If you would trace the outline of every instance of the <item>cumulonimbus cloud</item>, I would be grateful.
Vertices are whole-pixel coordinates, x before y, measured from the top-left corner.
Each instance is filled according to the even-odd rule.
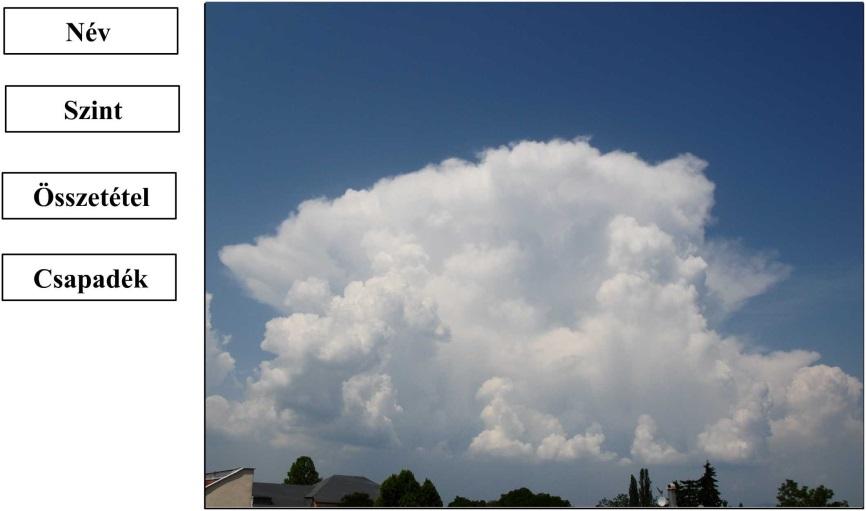
[[[704,172],[706,162],[687,154],[654,164],[620,151],[602,153],[583,139],[517,143],[484,151],[475,162],[453,159],[378,182],[365,190],[348,190],[339,198],[306,200],[274,232],[251,243],[223,247],[219,257],[252,297],[279,311],[267,324],[261,347],[270,355],[248,381],[241,401],[213,394],[207,401],[209,429],[229,435],[257,435],[282,445],[295,435],[357,445],[426,448],[446,446],[468,456],[559,462],[569,461],[675,463],[707,458],[755,464],[796,446],[798,451],[820,457],[823,442],[847,443],[854,450],[862,447],[862,384],[839,369],[818,364],[819,354],[809,351],[765,352],[713,329],[708,309],[726,315],[789,274],[790,269],[765,253],[752,253],[737,243],[705,238],[715,188]]]

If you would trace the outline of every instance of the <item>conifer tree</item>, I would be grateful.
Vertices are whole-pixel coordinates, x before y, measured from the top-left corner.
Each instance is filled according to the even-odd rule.
[[[697,496],[699,485],[698,481],[694,480],[682,480],[676,482],[677,492],[677,507],[698,507],[698,496]]]
[[[639,498],[637,482],[633,474],[630,477],[630,481],[628,493],[628,507],[640,507],[640,498]]]
[[[726,502],[721,499],[717,484],[716,473],[715,469],[707,460],[704,466],[704,473],[698,481],[697,498],[698,504],[705,507],[721,507],[726,506]]]
[[[653,507],[653,498],[651,482],[648,472],[648,469],[642,468],[639,475],[639,487],[638,491],[639,497],[639,503],[641,507]]]

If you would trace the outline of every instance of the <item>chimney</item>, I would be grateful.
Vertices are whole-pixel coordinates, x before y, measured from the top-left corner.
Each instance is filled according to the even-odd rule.
[[[677,486],[675,482],[667,484],[668,500],[668,507],[677,507]]]

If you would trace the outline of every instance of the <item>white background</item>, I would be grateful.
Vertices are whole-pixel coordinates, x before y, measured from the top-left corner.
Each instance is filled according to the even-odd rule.
[[[52,131],[87,132],[108,131],[112,132],[151,131],[177,132],[180,121],[178,114],[178,88],[171,86],[149,87],[81,87],[77,86],[47,87],[18,86],[5,89],[6,127],[7,131]],[[88,108],[82,111],[79,107],[92,107],[95,100],[98,107],[106,106],[111,119],[93,117],[102,115],[102,108],[95,114]],[[79,118],[69,119],[72,114],[66,108],[67,101],[76,101],[72,106]],[[116,105],[120,105],[119,110],[114,109]]]
[[[140,10],[119,9],[111,11],[103,9],[75,9],[71,10],[47,9],[15,9],[6,11],[6,51],[10,53],[176,53],[177,47],[174,31],[178,17],[175,10],[152,9]],[[85,21],[84,30],[110,27],[104,42],[98,32],[96,41],[80,41],[76,35],[67,33],[67,23],[73,23],[81,30],[79,23]],[[51,3],[39,6],[55,6]],[[89,22],[95,22],[92,28]]]
[[[48,255],[6,254],[3,258],[2,296],[4,300],[74,300],[78,301],[95,300],[171,300],[175,298],[175,256],[168,254],[135,255],[125,254],[99,255],[68,255],[54,254]],[[93,277],[99,275],[117,281],[128,275],[128,286],[112,287],[109,280],[107,286],[99,287],[79,285],[80,275],[90,276],[89,284],[93,284]],[[77,287],[54,287],[55,277],[62,277],[61,283],[67,282],[66,276],[74,276]],[[136,287],[138,279],[147,286]],[[117,280],[113,276],[115,269],[119,270]],[[41,269],[52,272],[43,272],[37,276]],[[37,277],[42,287],[36,285]]]
[[[0,302],[0,483],[3,509],[45,509],[55,507],[79,509],[200,509],[203,505],[203,333],[204,311],[203,274],[203,3],[181,2],[52,0],[48,2],[0,2],[1,6],[179,6],[180,53],[176,56],[36,56],[0,55],[0,84],[181,84],[182,132],[165,134],[0,134],[0,171],[178,171],[178,220],[44,221],[0,220],[0,252],[99,252],[178,253],[178,302]]]
[[[2,194],[2,216],[6,218],[135,218],[156,218],[171,219],[175,217],[175,185],[176,173],[101,173],[88,174],[54,173],[15,174],[11,173],[4,174],[0,183]],[[45,188],[56,194],[80,193],[99,194],[104,190],[110,193],[128,191],[130,195],[139,194],[139,202],[143,201],[144,188],[148,188],[148,206],[53,206],[40,206],[33,197],[40,188],[40,183],[48,183]],[[45,190],[38,194],[43,205],[51,197]]]

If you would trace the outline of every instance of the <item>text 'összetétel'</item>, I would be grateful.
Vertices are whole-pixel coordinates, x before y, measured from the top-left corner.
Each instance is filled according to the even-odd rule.
[[[33,196],[34,202],[41,207],[53,206],[58,207],[149,207],[149,187],[144,187],[137,191],[131,191],[125,188],[116,187],[112,189],[106,188],[98,192],[69,192],[52,190],[47,182],[40,183]]]

